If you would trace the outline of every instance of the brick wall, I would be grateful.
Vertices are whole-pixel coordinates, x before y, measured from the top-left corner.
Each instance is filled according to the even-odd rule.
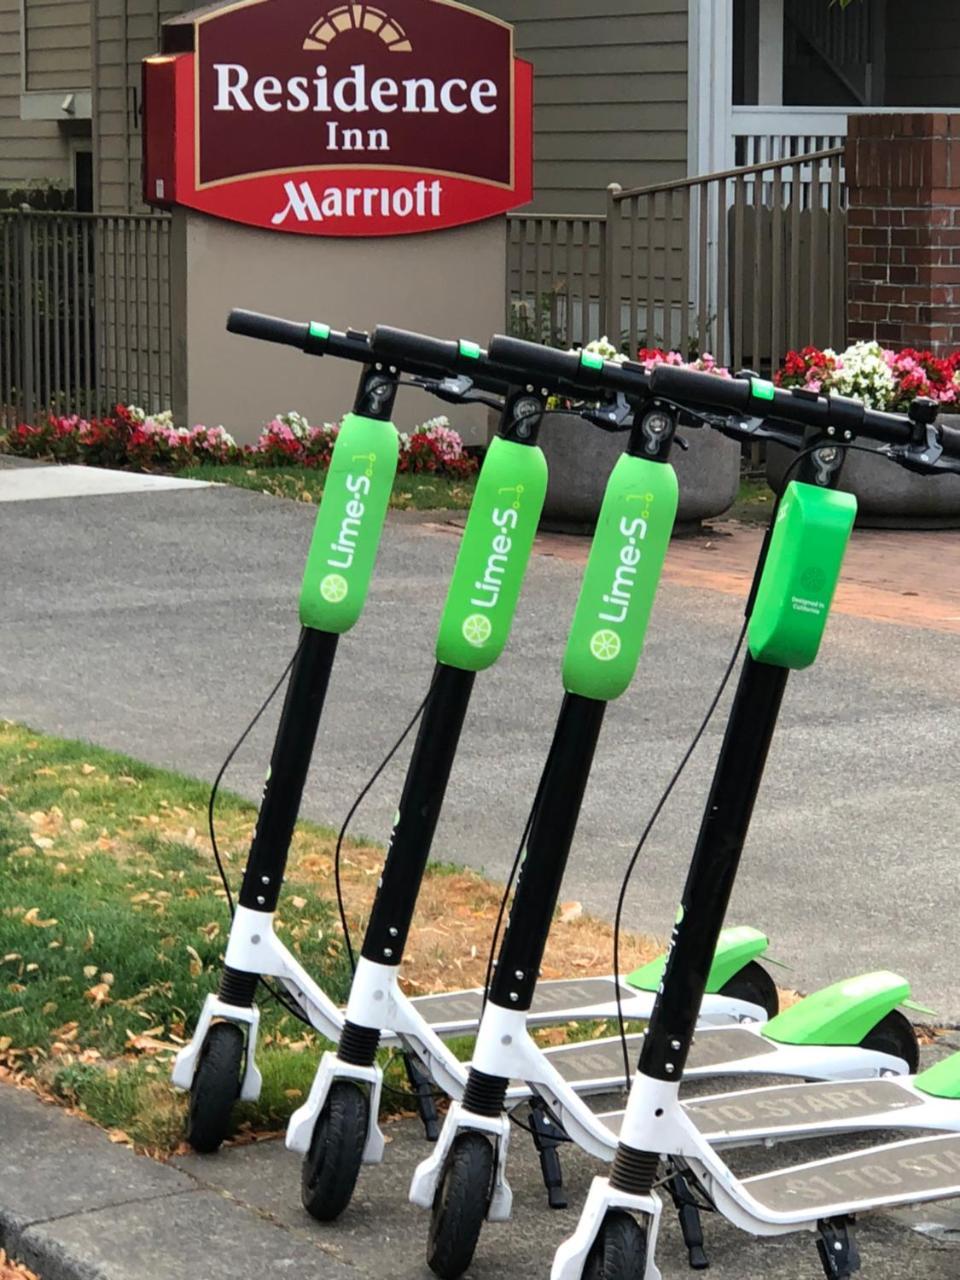
[[[875,339],[890,347],[926,347],[936,351],[960,348],[960,114],[931,113],[850,116],[846,148],[848,195],[848,334],[850,341]]]

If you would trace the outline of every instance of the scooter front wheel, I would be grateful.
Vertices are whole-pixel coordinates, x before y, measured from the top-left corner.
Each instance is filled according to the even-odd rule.
[[[623,1210],[611,1210],[606,1215],[589,1253],[586,1262],[582,1280],[643,1280],[646,1268],[647,1235],[645,1230],[632,1215]]]
[[[779,994],[774,980],[762,965],[752,960],[720,988],[719,995],[757,1005],[765,1009],[768,1017],[772,1018],[779,1013]]]
[[[232,1108],[240,1095],[244,1042],[244,1034],[240,1027],[230,1022],[218,1022],[209,1028],[199,1055],[191,1087],[187,1139],[196,1152],[211,1153],[216,1152],[229,1133]]]
[[[468,1267],[473,1257],[492,1197],[495,1154],[493,1143],[484,1135],[475,1131],[463,1131],[457,1135],[446,1158],[434,1199],[427,1251],[427,1261],[430,1268],[441,1280],[456,1280]]]
[[[309,1149],[304,1157],[301,1170],[301,1201],[308,1213],[319,1221],[331,1221],[340,1215],[350,1202],[358,1179],[367,1132],[369,1113],[368,1094],[351,1080],[335,1080],[331,1086],[323,1108],[315,1124]]]

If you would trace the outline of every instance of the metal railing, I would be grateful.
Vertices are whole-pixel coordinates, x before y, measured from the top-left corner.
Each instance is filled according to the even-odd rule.
[[[123,216],[23,211],[0,214],[0,426],[34,421],[50,413],[76,413],[87,418],[107,415],[117,403],[134,403],[154,412],[171,406],[172,364],[169,250],[170,218],[164,215]]]
[[[571,345],[604,335],[627,351],[654,345],[691,355],[711,352],[722,365],[774,369],[788,349],[812,343],[838,346],[845,342],[846,190],[842,177],[842,148],[830,149],[655,186],[624,190],[615,184],[608,188],[606,217],[513,215],[508,227],[508,320],[516,333],[558,345]]]
[[[596,337],[601,307],[600,287],[606,270],[604,218],[573,215],[509,215],[507,233],[507,291],[510,328],[517,336],[558,346],[580,345]]]

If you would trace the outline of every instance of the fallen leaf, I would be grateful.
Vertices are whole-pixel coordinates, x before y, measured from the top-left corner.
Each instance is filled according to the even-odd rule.
[[[98,967],[94,965],[88,965],[83,967],[83,976],[89,980],[96,976],[98,971]]]
[[[121,1144],[132,1145],[132,1141],[127,1133],[121,1129],[112,1129],[107,1132],[109,1139],[112,1143]]]
[[[307,903],[306,899],[300,896],[295,895],[290,898],[291,905],[297,910],[301,910],[306,907]]]
[[[88,763],[83,763],[81,766],[81,773],[86,776],[88,776],[96,772],[96,768]]]
[[[49,849],[53,846],[54,842],[52,838],[31,833],[31,838],[37,847],[44,850]]]
[[[83,831],[88,826],[84,818],[76,817],[71,819],[69,824],[71,829],[75,832]]]
[[[190,957],[189,968],[190,975],[195,978],[201,976],[203,969],[203,965],[199,954],[194,947],[187,945],[186,950]]]
[[[560,908],[559,923],[570,923],[579,919],[583,913],[582,903],[578,901],[573,901],[560,904]]]
[[[84,997],[89,1000],[97,1007],[98,1007],[109,1001],[109,985],[103,981],[91,987],[84,992]]]
[[[44,920],[39,919],[39,907],[33,907],[24,914],[23,919],[23,923],[43,929],[55,926],[59,921],[55,918]]]

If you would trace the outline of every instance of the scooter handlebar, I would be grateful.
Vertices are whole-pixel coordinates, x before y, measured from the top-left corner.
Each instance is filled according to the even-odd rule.
[[[651,373],[651,390],[655,395],[708,411],[727,411],[772,419],[801,428],[834,429],[867,436],[882,443],[900,445],[909,443],[913,436],[913,425],[908,415],[875,411],[845,396],[822,395],[802,389],[784,389],[758,378],[728,378],[668,365],[659,365]]]
[[[428,335],[379,324],[372,334],[371,344],[377,355],[384,359],[434,368],[439,372],[452,373],[459,367],[462,358],[461,353],[462,344],[455,341],[439,339]]]
[[[581,367],[580,353],[562,351],[531,342],[502,335],[495,335],[490,342],[489,353],[491,359],[515,369],[525,377],[535,379],[539,377],[560,378],[570,382],[577,382]]]
[[[227,325],[228,332],[261,340],[296,347],[303,351],[309,337],[309,325],[242,309],[233,309],[229,314]]]

